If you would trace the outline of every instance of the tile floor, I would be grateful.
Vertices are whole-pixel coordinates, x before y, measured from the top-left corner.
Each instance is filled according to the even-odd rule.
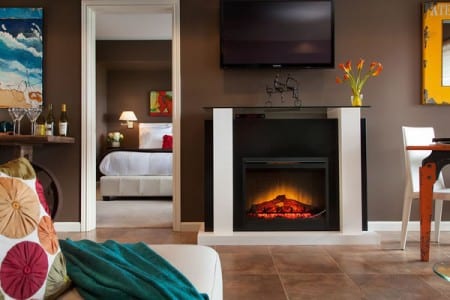
[[[444,260],[450,260],[450,232],[443,232],[440,244],[431,243],[430,262],[421,262],[419,258],[419,235],[417,231],[409,234],[406,250],[399,250],[399,232],[380,232],[381,244],[377,246],[214,246],[220,256],[223,270],[224,300],[247,299],[377,299],[450,299],[450,283],[434,274],[432,270],[434,263]],[[156,229],[136,228],[132,229],[104,228],[85,233],[58,233],[59,238],[90,239],[100,242],[109,239],[125,242],[143,241],[150,244],[173,243],[196,243],[196,233],[188,232],[173,232],[169,229]]]

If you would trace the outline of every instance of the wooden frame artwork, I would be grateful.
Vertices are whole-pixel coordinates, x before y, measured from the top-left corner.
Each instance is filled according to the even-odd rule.
[[[422,104],[446,105],[450,104],[450,2],[443,2],[432,1],[423,3],[422,20],[422,100]]]
[[[172,92],[170,91],[151,91],[150,94],[150,116],[161,117],[171,117],[172,115]]]
[[[43,83],[43,8],[0,8],[0,49],[0,108],[13,107],[26,107],[42,105]]]

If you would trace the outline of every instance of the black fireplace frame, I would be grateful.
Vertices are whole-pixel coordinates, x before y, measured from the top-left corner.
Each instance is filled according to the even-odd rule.
[[[244,158],[259,157],[275,157],[294,158],[298,157],[309,158],[327,158],[328,162],[329,190],[329,197],[330,209],[339,211],[339,160],[338,121],[334,119],[244,119],[233,120],[233,207],[241,205],[243,201],[242,164]],[[312,231],[317,230],[340,231],[339,216],[329,221],[326,227],[314,225],[305,227],[305,230]],[[253,231],[247,226],[243,226],[241,217],[233,213],[233,231]],[[281,226],[283,231],[296,231],[288,226]]]

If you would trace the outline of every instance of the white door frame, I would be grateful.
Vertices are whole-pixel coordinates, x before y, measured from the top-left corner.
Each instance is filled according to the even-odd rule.
[[[181,164],[180,153],[181,85],[180,60],[180,23],[179,0],[82,0],[82,88],[81,111],[81,220],[80,231],[89,231],[96,228],[96,130],[92,129],[96,127],[96,92],[95,88],[96,74],[96,66],[95,43],[96,39],[95,22],[96,13],[103,12],[112,12],[116,13],[137,11],[142,12],[154,12],[162,11],[172,13],[172,76],[173,110],[172,120],[173,126],[173,230],[181,231],[181,193],[180,168]]]

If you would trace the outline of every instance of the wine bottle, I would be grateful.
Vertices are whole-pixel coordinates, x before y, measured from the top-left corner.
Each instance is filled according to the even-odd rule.
[[[67,136],[68,128],[68,120],[67,115],[66,104],[62,104],[58,127],[59,129],[59,135],[62,136]]]
[[[35,135],[40,136],[45,136],[46,134],[45,118],[44,117],[41,113],[36,121],[35,128]]]
[[[48,136],[53,136],[54,134],[54,121],[55,119],[53,113],[53,109],[52,104],[49,104],[48,106],[48,110],[45,122],[45,135]]]

